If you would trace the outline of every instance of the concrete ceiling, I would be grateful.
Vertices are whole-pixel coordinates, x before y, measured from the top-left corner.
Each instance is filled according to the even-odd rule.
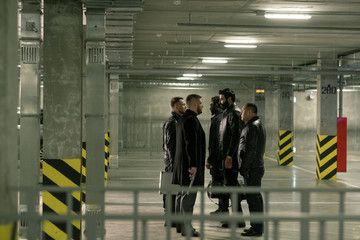
[[[109,55],[109,73],[119,73],[133,82],[180,82],[176,78],[181,77],[182,73],[196,73],[204,75],[190,82],[213,84],[224,83],[254,83],[259,84],[294,83],[300,86],[314,85],[318,73],[328,73],[345,75],[349,85],[357,83],[360,57],[360,0],[320,0],[316,1],[298,0],[287,1],[275,0],[155,0],[135,1],[95,1],[89,0],[87,4],[102,5],[107,8],[107,22],[108,26],[107,43],[109,49],[114,55],[124,56],[124,50],[130,50],[130,64],[121,64]],[[307,13],[313,17],[308,20],[284,20],[268,19],[263,16],[265,12]],[[224,48],[226,40],[250,40],[256,40],[257,48],[248,49],[242,48]],[[319,51],[323,59],[341,60],[342,67],[332,66],[320,69],[316,67]],[[227,64],[211,64],[201,62],[206,57],[219,57],[227,59]],[[129,16],[127,26],[121,16],[129,12],[136,13]],[[117,35],[122,35],[123,40],[119,39]],[[117,24],[123,26],[116,28]]]

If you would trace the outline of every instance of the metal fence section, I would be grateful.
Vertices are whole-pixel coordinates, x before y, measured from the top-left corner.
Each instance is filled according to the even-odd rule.
[[[75,215],[69,210],[61,215],[52,214],[39,212],[38,207],[28,206],[28,213],[15,215],[0,215],[0,222],[14,221],[31,223],[25,225],[38,230],[43,221],[57,221],[66,222],[66,227],[68,231],[67,239],[71,239],[71,223],[75,220],[81,220],[83,226],[88,226],[83,233],[83,239],[106,239],[105,221],[127,221],[133,224],[133,240],[148,240],[148,225],[152,222],[162,222],[191,221],[199,225],[200,239],[213,239],[206,229],[205,225],[211,222],[227,221],[231,226],[227,239],[237,239],[237,230],[236,225],[240,220],[265,222],[264,239],[280,239],[282,234],[280,224],[295,224],[300,227],[297,240],[312,239],[326,240],[326,224],[330,223],[337,226],[337,232],[332,239],[346,240],[344,229],[344,223],[360,223],[360,213],[346,208],[346,202],[353,199],[358,199],[360,194],[360,188],[250,188],[246,187],[222,188],[212,188],[212,192],[230,192],[235,202],[239,193],[245,194],[259,192],[263,193],[265,214],[250,214],[239,215],[235,212],[229,215],[209,215],[205,210],[207,188],[179,188],[183,191],[198,192],[197,211],[192,215],[173,215],[170,211],[163,215],[160,210],[154,213],[143,211],[142,206],[146,206],[152,203],[144,201],[142,194],[158,194],[159,188],[129,187],[106,187],[102,189],[86,188],[60,188],[44,186],[35,189],[23,188],[13,190],[28,194],[34,194],[40,196],[43,191],[66,192],[67,196],[69,209],[72,209],[72,193],[80,191],[98,191],[104,194],[113,192],[131,196],[128,202],[105,201],[104,206],[100,206],[100,211],[95,214],[85,214]],[[270,200],[274,195],[278,197],[280,195],[296,197],[299,205],[293,208],[293,211],[282,211],[272,210],[272,204]],[[337,206],[333,208],[333,212],[322,213],[312,206],[313,195],[325,194],[333,196]],[[106,211],[106,206],[119,206],[126,207],[128,211]],[[30,240],[41,239],[41,231],[37,230],[27,236]],[[171,239],[171,224],[167,224],[166,233],[166,239]],[[165,189],[167,196],[176,193],[171,189]],[[318,237],[310,236],[310,226],[316,233]],[[171,201],[167,201],[170,206]],[[296,239],[293,235],[291,239]],[[33,199],[32,195],[29,199]]]

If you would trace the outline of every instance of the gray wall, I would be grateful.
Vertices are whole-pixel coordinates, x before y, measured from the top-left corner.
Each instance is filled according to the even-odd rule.
[[[209,108],[210,100],[212,96],[218,95],[218,90],[228,86],[224,86],[202,89],[176,89],[154,88],[141,88],[129,87],[124,85],[124,97],[123,108],[124,110],[123,115],[124,119],[123,124],[119,129],[123,131],[124,151],[132,150],[162,152],[162,126],[164,121],[168,118],[171,111],[170,103],[170,99],[175,96],[181,96],[185,98],[188,94],[195,93],[200,94],[203,98],[204,109],[199,118],[208,137],[211,114]],[[295,92],[296,101],[294,104],[294,146],[297,151],[316,151],[316,91],[314,100],[309,98],[310,91],[303,92]],[[266,152],[277,152],[278,144],[278,94],[277,90],[271,91],[267,90],[265,94],[265,119],[263,119],[267,134],[267,139]],[[360,101],[360,93],[356,92],[344,92],[344,116],[348,118],[348,150],[360,150],[358,137],[360,128],[358,121],[360,118],[360,111],[355,111],[356,103]],[[251,90],[241,91],[232,86],[236,94],[236,101],[240,108],[247,102],[253,102],[254,98],[253,94]]]

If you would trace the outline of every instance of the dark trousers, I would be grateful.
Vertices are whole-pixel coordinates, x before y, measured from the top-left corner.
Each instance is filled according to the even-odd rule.
[[[237,180],[238,176],[238,171],[234,171],[233,169],[225,169],[224,172],[224,185],[227,186],[237,186],[239,185]],[[224,210],[224,209],[228,209],[229,205],[229,201],[231,197],[230,194],[229,195],[225,195],[221,198],[219,198],[219,209]],[[238,201],[236,202],[235,203],[232,199],[232,208],[233,210],[236,203],[237,207],[237,211],[242,214],[241,199],[240,193],[238,196]]]
[[[246,194],[246,197],[249,208],[250,214],[255,213],[263,213],[264,211],[264,205],[262,196],[260,192],[258,193]],[[244,181],[246,186],[257,187],[261,187],[261,183],[262,177],[263,177],[265,172],[264,168],[254,168],[249,170],[249,178],[245,179],[244,177]],[[255,232],[263,233],[264,228],[264,224],[262,221],[261,223],[257,222],[250,222],[251,226]]]
[[[176,197],[176,195],[172,195],[170,196],[171,202],[171,213],[175,213]],[[163,207],[165,212],[169,210],[167,208],[166,205],[167,195],[165,194],[163,194]]]
[[[179,214],[180,216],[184,214],[188,214],[192,215],[194,207],[196,200],[197,193],[191,193],[187,194],[187,192],[179,192],[176,196],[176,214]],[[184,221],[179,224],[177,222],[177,231],[181,230],[181,232],[185,234],[188,228],[190,232],[192,232],[192,228],[191,221]]]

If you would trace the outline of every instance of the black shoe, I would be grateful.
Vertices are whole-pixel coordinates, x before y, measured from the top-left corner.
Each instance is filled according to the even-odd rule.
[[[216,214],[226,213],[227,215],[229,212],[229,210],[227,209],[222,210],[220,209],[215,210],[217,211],[210,212],[211,215]]]
[[[226,223],[222,223],[221,227],[224,228],[230,228],[231,226],[231,224]],[[241,228],[243,228],[247,225],[244,223],[240,223],[236,225],[238,226],[236,227]]]
[[[200,236],[199,232],[198,232],[194,229],[190,232],[190,236],[193,237],[199,237]],[[186,236],[186,232],[182,232],[181,234],[182,236]]]
[[[254,231],[251,227],[248,231],[241,233],[242,236],[262,236],[262,233]]]

